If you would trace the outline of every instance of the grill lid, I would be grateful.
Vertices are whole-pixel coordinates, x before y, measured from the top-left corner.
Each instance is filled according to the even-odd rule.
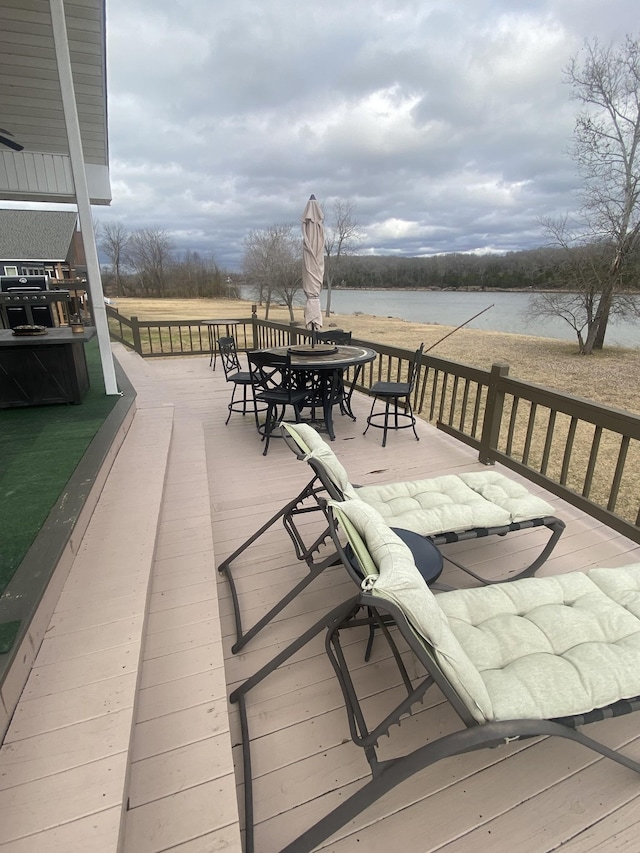
[[[0,276],[0,292],[12,292],[21,291],[25,292],[36,291],[43,291],[48,290],[50,280],[48,275],[35,275],[33,276]]]

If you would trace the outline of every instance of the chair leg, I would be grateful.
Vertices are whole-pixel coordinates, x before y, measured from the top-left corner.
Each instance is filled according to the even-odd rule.
[[[367,425],[363,433],[364,436],[367,432],[371,423],[371,416],[373,413],[374,408],[377,398],[378,397],[374,397],[370,411],[369,415],[367,418]]]
[[[232,413],[235,411],[242,414],[244,416],[252,407],[257,427],[259,426],[258,415],[258,408],[254,397],[253,402],[248,398],[248,390],[250,386],[246,384],[242,384],[243,393],[242,397],[242,401],[238,400],[238,403],[242,402],[242,409],[234,409],[235,398],[239,385],[234,383],[232,395],[228,408],[229,412],[225,424],[228,424]]]
[[[258,413],[259,411],[258,402],[255,395],[255,389],[251,385],[251,391],[253,403],[253,411],[255,422],[256,427],[259,431],[260,426]],[[248,386],[245,386],[245,394],[246,392]]]
[[[262,435],[262,440],[265,444],[263,452],[263,456],[267,456],[272,431],[275,425],[277,417],[277,407],[273,404],[269,404],[267,410],[263,436]]]
[[[279,408],[277,404],[269,404],[267,412],[263,435],[263,441],[265,441],[265,447],[263,452],[263,456],[267,456],[270,440],[273,434],[275,434],[275,429],[278,424],[284,417],[286,406],[282,406],[282,411],[279,415]],[[298,412],[296,417],[300,417],[299,412]]]
[[[386,445],[389,417],[389,412],[390,400],[387,398],[385,402],[384,424],[383,431],[383,436],[382,447],[384,448]],[[395,416],[396,420],[395,421],[397,429],[397,405],[396,403]]]
[[[233,409],[234,401],[237,389],[237,385],[234,383],[232,395],[230,402],[228,405],[228,415],[224,425],[228,425]]]
[[[379,398],[374,398],[363,435],[366,433],[371,424],[383,430],[382,447],[386,447],[387,436],[389,430],[398,430],[411,427],[415,438],[419,441],[419,437],[416,430],[416,419],[413,412],[410,399],[406,397],[406,409],[400,412],[399,401],[400,398],[392,396],[382,398],[385,402],[384,411],[380,411],[374,414],[374,408]],[[401,423],[401,419],[405,419],[406,417],[407,421]]]
[[[411,403],[409,398],[407,398],[407,402],[413,433],[417,441],[420,440],[415,428],[416,422],[415,416],[413,414]]]

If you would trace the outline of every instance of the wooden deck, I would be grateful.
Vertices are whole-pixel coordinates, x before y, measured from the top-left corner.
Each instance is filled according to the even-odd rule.
[[[58,648],[45,641],[0,754],[0,849],[17,853],[40,850],[207,853],[217,850],[240,850],[242,819],[242,778],[238,713],[224,697],[332,606],[355,592],[341,569],[329,569],[236,656],[230,653],[234,632],[228,582],[214,568],[307,483],[311,469],[294,458],[281,441],[274,441],[266,458],[251,418],[235,415],[224,425],[230,392],[220,369],[212,373],[207,357],[147,360],[116,350],[137,391],[139,424],[173,421],[147,583],[138,587],[145,611],[134,625],[130,614],[102,618],[101,634],[109,634],[99,673],[92,666],[96,652],[84,628],[63,626],[75,601],[62,593],[57,630],[67,638]],[[476,851],[513,852],[637,850],[640,825],[640,781],[635,774],[570,743],[542,739],[446,760],[402,784],[318,849],[334,851]],[[351,743],[339,689],[319,637],[250,694],[257,851],[274,853],[366,781],[369,769],[363,754]],[[353,395],[358,422],[337,416],[334,448],[355,483],[410,479],[481,467],[470,449],[421,422],[419,444],[408,431],[392,434],[384,450],[378,429],[361,436],[368,400]],[[281,525],[274,527],[234,563],[245,625],[252,625],[304,572]],[[568,526],[541,575],[640,561],[640,547],[534,486],[552,504]],[[546,533],[536,530],[506,537],[446,546],[441,549],[489,576],[507,576],[532,560]],[[356,631],[344,642],[369,714],[377,719],[395,696],[398,678],[381,642],[375,644],[372,662],[363,663],[364,635]],[[401,752],[460,726],[448,707],[435,695],[382,744],[385,755]],[[105,743],[106,714],[93,709],[79,675],[59,685],[60,661],[73,661],[74,671],[107,697],[136,685],[130,701],[118,703],[121,713],[109,721],[112,739]],[[629,752],[640,758],[637,714],[594,725],[593,732],[612,745],[630,743]],[[97,729],[104,748],[66,754],[59,744],[73,741],[75,723],[83,724],[85,740]],[[103,784],[107,764],[120,780],[105,802]],[[469,580],[449,565],[442,579],[457,585]],[[134,536],[121,519],[123,550],[111,558],[126,562],[126,536]],[[132,663],[121,676],[115,670],[127,644]],[[145,480],[144,465],[155,471],[152,451],[135,478]],[[96,510],[96,524],[114,500]],[[47,721],[47,708],[59,708]],[[131,499],[145,502],[142,491]]]

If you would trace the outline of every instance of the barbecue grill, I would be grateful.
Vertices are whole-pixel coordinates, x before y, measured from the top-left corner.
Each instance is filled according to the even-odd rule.
[[[62,310],[62,317],[68,318],[70,298],[69,290],[50,289],[51,279],[46,275],[37,275],[33,276],[0,276],[0,320],[2,328],[14,328],[20,325],[40,325],[48,327],[59,326],[60,316],[57,309],[59,303]]]

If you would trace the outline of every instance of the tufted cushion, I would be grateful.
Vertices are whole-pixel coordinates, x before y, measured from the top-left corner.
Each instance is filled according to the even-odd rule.
[[[411,530],[422,535],[431,535],[451,531],[460,531],[476,527],[507,525],[510,521],[509,511],[493,504],[466,485],[458,475],[446,475],[430,479],[365,486],[357,489],[357,496],[378,511],[388,525]]]
[[[508,511],[512,523],[550,515],[554,512],[553,507],[543,500],[531,494],[523,485],[504,476],[494,471],[465,472],[459,475],[460,479],[467,485],[484,498],[493,504],[501,507]]]
[[[353,487],[349,481],[347,472],[331,449],[314,428],[306,424],[282,424],[307,458],[314,458],[322,464],[335,484],[346,498],[359,498],[375,508],[384,519],[388,526],[406,529],[424,536],[495,526],[504,526],[512,522],[553,515],[553,508],[543,500],[530,494],[524,486],[492,471],[475,472],[411,481]]]
[[[337,515],[345,514],[372,557],[380,575],[369,580],[372,594],[399,604],[416,633],[426,641],[442,670],[475,719],[481,722],[494,719],[550,718],[584,713],[640,694],[640,563],[619,569],[601,568],[544,578],[529,578],[493,586],[446,592],[435,597],[421,579],[408,550],[373,508],[354,500],[333,504]]]
[[[553,513],[553,508],[543,500],[532,495],[522,486],[495,472],[475,472],[461,475],[450,475],[414,481],[366,486],[356,489],[357,496],[376,508],[389,526],[405,528],[426,536],[452,531],[457,532],[474,528],[507,525],[511,522],[546,516]]]
[[[482,588],[447,592],[437,598],[454,634],[483,679],[497,719],[526,718],[551,718],[582,713],[608,705],[620,699],[640,695],[640,621],[633,611],[638,609],[640,582],[640,563],[623,569],[595,569],[585,574],[578,572],[555,577],[533,578]]]

